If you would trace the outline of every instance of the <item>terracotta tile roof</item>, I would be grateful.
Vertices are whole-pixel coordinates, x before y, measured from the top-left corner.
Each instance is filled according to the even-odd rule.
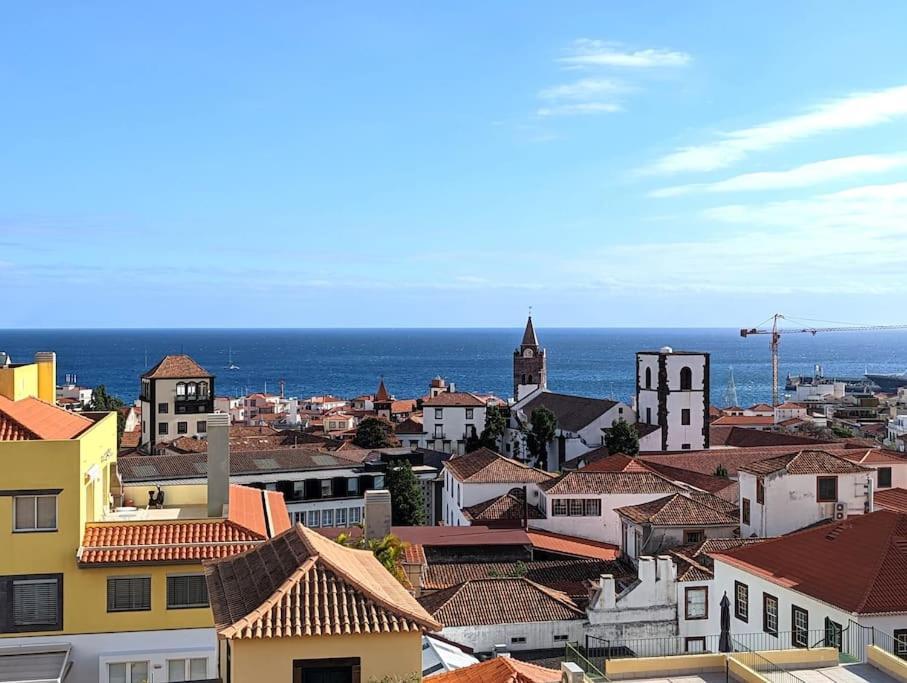
[[[471,580],[488,578],[516,576],[515,571],[524,570],[526,579],[566,594],[575,600],[588,598],[587,582],[597,581],[602,574],[613,574],[623,585],[628,585],[635,577],[618,562],[584,558],[574,558],[555,560],[537,560],[518,563],[510,562],[498,562],[429,563],[423,572],[422,585],[423,590],[437,590],[446,589]]]
[[[655,472],[589,472],[579,470],[566,473],[556,478],[540,483],[539,487],[549,495],[566,494],[605,494],[628,493],[673,493],[683,489]]]
[[[755,412],[774,412],[774,407],[765,403],[758,403],[749,407],[748,410]]]
[[[528,418],[536,408],[545,407],[555,415],[559,428],[577,433],[617,405],[616,401],[544,391],[536,394],[518,409]]]
[[[610,454],[603,457],[595,457],[600,450],[607,452],[607,449],[597,449],[583,456],[589,458],[587,465],[581,469],[585,472],[652,472],[654,470],[641,460],[621,453],[612,455]]]
[[[874,492],[874,504],[877,509],[885,509],[900,513],[907,513],[907,489],[899,488],[892,488],[888,489],[879,489]]]
[[[770,426],[774,424],[774,415],[767,416],[755,415],[724,415],[713,420],[711,425],[716,426],[745,426],[749,427],[756,426]]]
[[[852,613],[865,614],[907,612],[907,515],[886,510],[850,517],[846,520],[767,540],[761,543],[713,554],[714,559],[739,568]]]
[[[767,475],[784,469],[790,474],[839,474],[865,472],[871,470],[848,460],[820,450],[803,450],[796,452],[751,463],[737,469],[759,475]]]
[[[485,578],[471,580],[422,597],[419,601],[427,611],[447,627],[573,620],[585,619],[586,615],[566,594],[556,591],[524,578]]]
[[[188,355],[182,354],[166,355],[154,366],[143,374],[141,378],[154,379],[206,378],[214,377]]]
[[[284,533],[240,555],[206,563],[205,571],[216,630],[222,638],[269,638],[439,630],[442,626],[433,619],[378,561],[371,552],[344,547],[298,524]]]
[[[662,461],[643,461],[653,471],[672,481],[685,483],[707,492],[718,494],[718,493],[736,484],[729,479],[672,466]]]
[[[15,401],[0,395],[0,440],[6,441],[21,440],[67,440],[75,438],[95,423],[90,419],[34,397],[28,397]]]
[[[802,404],[794,402],[785,402],[775,407],[776,410],[797,410],[806,408],[806,406]]]
[[[430,398],[426,398],[423,402],[423,406],[432,407],[483,407],[487,404],[477,396],[469,392],[441,392],[437,396]]]
[[[550,480],[554,475],[505,457],[487,448],[482,448],[468,454],[451,458],[444,464],[455,478],[464,483],[536,483]]]
[[[407,543],[404,547],[404,558],[403,563],[408,564],[425,565],[427,562],[423,546],[419,544],[411,544]]]
[[[615,509],[617,513],[638,524],[650,524],[658,526],[736,526],[739,522],[737,518],[684,495],[679,493],[637,505],[620,507]]]
[[[530,530],[526,532],[533,549],[556,554],[585,558],[593,558],[608,561],[617,559],[620,554],[620,548],[615,545],[592,540],[545,531],[537,530]]]
[[[875,448],[849,450],[840,452],[840,456],[854,462],[865,465],[878,464],[907,464],[907,456],[899,452],[883,448],[873,447]]]
[[[790,445],[812,445],[828,443],[830,441],[797,435],[732,426],[716,426],[713,421],[710,427],[710,446],[714,448],[720,446],[726,446],[739,448]]]
[[[516,488],[503,495],[466,507],[462,511],[467,520],[482,523],[510,520],[522,520],[527,513],[529,519],[545,519],[544,513],[535,505],[524,506],[525,498],[523,490]]]
[[[468,666],[450,671],[427,676],[425,680],[434,683],[561,683],[561,672],[521,661],[508,657],[496,657],[491,659]]]
[[[229,495],[229,513],[226,519],[204,519],[194,520],[107,522],[91,523],[86,526],[79,557],[79,565],[142,564],[193,562],[233,555],[255,547],[267,538],[269,524],[273,535],[289,527],[289,517],[281,494],[231,484]]]
[[[391,400],[391,396],[387,390],[384,382],[382,377],[379,383],[378,389],[374,397],[374,402],[386,402]]]
[[[395,426],[395,434],[420,434],[424,433],[424,426],[421,415],[410,415],[406,420],[400,423]]]
[[[141,427],[140,425],[135,429],[128,432],[124,432],[120,441],[120,448],[136,448],[140,445],[141,439]]]
[[[722,539],[708,539],[699,543],[670,549],[667,551],[672,555],[677,566],[677,580],[683,582],[711,580],[714,576],[713,565],[713,560],[710,553],[721,552],[745,546],[763,542],[765,538],[750,539],[734,538],[726,538]]]

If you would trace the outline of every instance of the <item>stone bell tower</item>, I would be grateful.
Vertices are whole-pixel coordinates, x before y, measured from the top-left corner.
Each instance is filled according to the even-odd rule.
[[[539,345],[530,315],[527,321],[521,344],[513,353],[513,385],[514,399],[518,400],[539,389],[547,389],[547,361],[545,349]]]

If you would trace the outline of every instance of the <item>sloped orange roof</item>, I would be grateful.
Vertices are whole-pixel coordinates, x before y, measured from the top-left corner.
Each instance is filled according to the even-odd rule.
[[[562,679],[559,671],[524,662],[508,657],[496,657],[491,659],[451,671],[428,676],[425,680],[435,683],[559,683]]]
[[[654,470],[641,460],[629,456],[622,453],[617,453],[592,461],[581,470],[585,472],[653,472]]]
[[[64,440],[73,439],[93,425],[93,421],[82,415],[68,411],[34,397],[28,397],[15,401],[0,395],[0,440]]]
[[[205,378],[214,377],[187,354],[174,354],[166,356],[150,369],[142,374],[142,378],[153,379]]]
[[[552,479],[554,475],[505,457],[488,448],[483,447],[470,453],[449,459],[444,464],[454,476],[462,482],[477,483],[536,483]]]
[[[620,548],[616,545],[546,531],[534,530],[527,530],[526,533],[533,547],[539,550],[579,557],[593,558],[610,561],[616,559],[620,554]]]

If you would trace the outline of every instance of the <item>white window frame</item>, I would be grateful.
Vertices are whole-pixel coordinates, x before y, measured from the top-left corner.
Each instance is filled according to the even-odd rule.
[[[203,661],[205,666],[204,678],[208,679],[208,666],[209,662],[208,657],[204,656],[194,657],[187,656],[183,657],[166,658],[165,662],[165,669],[168,683],[174,680],[170,678],[170,664],[176,662],[183,662],[183,678],[178,680],[185,681],[200,680],[196,677],[192,677],[191,670],[191,663],[193,660],[198,661]]]
[[[13,497],[13,533],[20,533],[53,532],[58,531],[58,515],[59,511],[58,494],[29,494]],[[34,527],[19,527],[16,511],[18,499],[33,498],[33,506],[35,525]],[[38,527],[38,499],[52,497],[54,500],[54,527]]]
[[[104,679],[107,683],[111,680],[110,675],[110,665],[125,665],[125,677],[126,683],[131,683],[132,679],[132,666],[138,664],[145,664],[148,674],[147,681],[151,682],[152,672],[152,664],[150,660],[137,659],[128,661],[118,660],[112,660],[103,662]]]

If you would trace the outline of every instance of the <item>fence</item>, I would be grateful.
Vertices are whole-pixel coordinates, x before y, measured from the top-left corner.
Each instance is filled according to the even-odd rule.
[[[871,639],[871,643],[891,654],[903,659],[907,659],[907,637],[896,637],[878,629],[872,628]]]

